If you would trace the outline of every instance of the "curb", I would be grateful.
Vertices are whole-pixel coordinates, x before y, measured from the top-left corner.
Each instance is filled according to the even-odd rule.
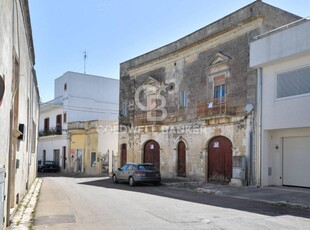
[[[36,178],[30,189],[19,205],[16,212],[11,220],[11,225],[7,228],[10,229],[27,229],[31,228],[32,222],[32,220],[37,202],[42,182],[42,179],[38,178]]]
[[[225,197],[229,197],[239,199],[247,200],[265,203],[277,206],[284,207],[297,208],[306,209],[310,209],[310,206],[308,205],[301,204],[297,203],[291,203],[287,201],[273,201],[261,199],[249,198],[240,196],[230,195],[223,194],[221,191],[217,191],[210,189],[201,188],[197,188],[196,191],[202,193],[206,193],[208,194],[221,196]]]

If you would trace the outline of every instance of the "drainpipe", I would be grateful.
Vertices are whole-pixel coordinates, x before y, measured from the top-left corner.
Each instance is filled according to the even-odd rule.
[[[258,175],[257,176],[257,186],[260,187],[262,186],[262,68],[258,68],[257,73],[258,80],[257,89],[257,134],[257,168],[259,171]]]

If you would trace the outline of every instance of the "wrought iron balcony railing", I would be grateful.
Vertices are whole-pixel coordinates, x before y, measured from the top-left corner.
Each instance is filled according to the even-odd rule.
[[[39,136],[45,136],[58,135],[62,135],[62,131],[63,131],[62,127],[58,126],[54,127],[48,129],[40,130],[39,132]]]

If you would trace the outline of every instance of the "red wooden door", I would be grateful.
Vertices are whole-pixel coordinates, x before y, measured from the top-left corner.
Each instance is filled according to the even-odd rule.
[[[182,177],[186,177],[186,151],[185,144],[182,140],[180,143],[179,141],[178,148],[178,170],[177,172],[178,176]]]
[[[121,163],[120,167],[127,163],[127,146],[126,144],[122,144],[121,151],[121,160],[120,164]]]
[[[151,140],[147,142],[144,147],[144,163],[153,163],[159,170],[160,168],[160,156],[159,145],[156,141],[152,140]]]
[[[208,179],[209,181],[220,182],[230,182],[230,181],[232,177],[232,144],[230,140],[225,137],[219,136],[214,138],[213,138],[209,144],[208,149]]]

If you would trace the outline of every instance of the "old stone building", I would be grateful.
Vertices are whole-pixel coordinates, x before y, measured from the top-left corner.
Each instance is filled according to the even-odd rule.
[[[221,182],[227,182],[240,185],[255,184],[257,171],[256,163],[254,130],[256,95],[256,70],[249,69],[249,44],[252,38],[261,33],[299,19],[299,17],[267,4],[259,0],[199,30],[172,43],[120,64],[120,116],[119,120],[120,128],[119,140],[120,164],[127,162],[152,162],[160,168],[163,178],[184,177],[195,180],[203,180]]]

